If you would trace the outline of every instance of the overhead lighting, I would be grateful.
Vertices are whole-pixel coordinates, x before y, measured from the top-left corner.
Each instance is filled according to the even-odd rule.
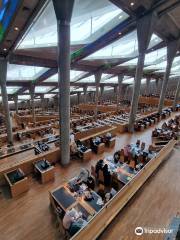
[[[118,35],[121,35],[123,33],[119,32]]]
[[[14,28],[15,31],[19,31],[19,28],[17,27]]]
[[[134,6],[134,2],[131,2],[130,5],[133,6]]]
[[[7,48],[2,49],[5,51],[7,51]]]

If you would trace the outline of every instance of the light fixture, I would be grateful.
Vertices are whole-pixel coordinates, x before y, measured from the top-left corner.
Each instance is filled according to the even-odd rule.
[[[121,35],[123,33],[119,32],[118,35]]]
[[[19,28],[18,27],[14,27],[15,32],[16,31],[19,31]]]
[[[134,2],[131,2],[130,5],[133,6],[134,6]]]
[[[7,48],[2,49],[5,51],[7,51]]]

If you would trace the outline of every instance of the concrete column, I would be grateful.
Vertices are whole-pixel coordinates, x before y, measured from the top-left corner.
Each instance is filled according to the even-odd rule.
[[[117,99],[117,112],[119,110],[120,106],[121,95],[122,93],[121,94],[122,90],[122,83],[124,76],[122,75],[118,75],[118,84]]]
[[[81,101],[81,92],[78,92],[77,95],[77,104],[79,105]]]
[[[150,90],[150,81],[151,81],[150,77],[147,77],[146,80],[146,94],[149,95],[151,91]]]
[[[33,84],[31,84],[30,89],[31,103],[31,109],[32,107],[31,111],[33,122],[35,122],[36,121],[35,116],[35,104],[34,100],[35,96],[35,85]]]
[[[136,69],[135,80],[133,91],[133,95],[132,97],[130,113],[129,122],[129,132],[133,132],[134,130],[134,124],[138,107],[139,95],[140,93],[141,81],[143,73],[144,63],[145,57],[145,53],[147,49],[153,32],[153,28],[155,24],[155,17],[153,13],[150,14],[144,17],[137,21],[137,28],[138,44],[138,48],[139,52],[138,61]]]
[[[44,111],[45,106],[43,105],[45,105],[44,102],[44,95],[42,95],[40,96],[41,100],[41,108],[43,113]]]
[[[6,85],[7,69],[7,60],[5,59],[0,59],[0,82],[1,90],[2,100],[4,112],[5,117],[6,121],[5,121],[7,132],[7,142],[10,144],[14,143],[13,142],[12,125],[10,114],[8,101],[8,97]]]
[[[100,88],[100,104],[102,104],[103,100],[104,89],[104,85],[103,84]]]
[[[175,110],[175,108],[179,100],[180,90],[180,80],[179,78],[177,86],[174,100],[173,105],[173,110]]]
[[[59,107],[60,123],[60,143],[61,165],[65,165],[69,164],[70,160],[70,25],[73,8],[74,0],[58,1],[60,0],[53,0],[54,8],[57,20],[58,38],[58,71],[59,93],[59,101],[60,109]]]
[[[96,90],[95,95],[95,108],[94,115],[95,113],[95,118],[97,118],[98,112],[98,108],[99,94],[99,90],[100,84],[102,73],[101,72],[97,72],[95,75]]]
[[[159,88],[159,83],[160,79],[156,79],[155,83],[156,87],[156,89],[155,93],[158,94]]]
[[[12,98],[14,99],[15,109],[16,114],[18,114],[18,95],[16,95]]]
[[[88,103],[87,102],[87,86],[85,86],[83,87],[84,97],[84,104]]]
[[[164,76],[163,82],[161,90],[160,98],[158,108],[158,112],[161,113],[164,105],[164,102],[167,88],[170,74],[173,61],[177,51],[178,45],[178,41],[174,41],[170,42],[167,46],[167,61],[166,70]]]
[[[53,100],[54,106],[54,111],[58,111],[59,107],[59,100],[57,95],[56,95]]]

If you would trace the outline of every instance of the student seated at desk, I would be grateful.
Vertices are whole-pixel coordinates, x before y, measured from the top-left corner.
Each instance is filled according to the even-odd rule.
[[[152,145],[150,145],[148,150],[147,161],[148,161],[150,160],[156,156],[156,152],[154,150]]]
[[[64,216],[63,221],[63,227],[67,230],[69,230],[73,222],[77,221],[76,220],[82,216],[82,215],[78,213],[75,209],[70,209],[72,210],[67,210]]]
[[[38,141],[37,145],[40,150],[44,151],[48,151],[49,150],[49,146],[46,144],[42,142]]]
[[[168,126],[166,122],[165,121],[162,125],[162,129],[165,130],[169,129],[168,128]]]
[[[120,155],[121,155],[120,151],[116,151],[113,156],[114,163],[117,164],[119,163],[120,159]]]
[[[93,150],[96,154],[98,150],[98,146],[101,142],[102,144],[102,141],[100,137],[96,137],[95,139],[91,138],[90,139],[90,147],[92,150],[92,152]]]
[[[104,143],[108,143],[111,139],[112,138],[112,134],[109,132],[105,134],[107,135],[104,136],[103,141]]]
[[[95,181],[93,177],[91,176],[89,176],[86,183],[89,189],[90,189],[94,190],[95,186]]]
[[[80,217],[80,219],[79,217],[76,221],[72,222],[71,227],[70,225],[69,232],[70,236],[73,236],[75,234],[88,223],[87,221]]]
[[[77,140],[76,142],[78,151],[82,153],[86,152],[88,149],[85,145],[84,146],[80,140]]]
[[[79,184],[85,182],[83,183],[87,183],[88,179],[90,175],[89,171],[87,169],[83,168],[82,168],[78,177],[77,176],[76,184]]]

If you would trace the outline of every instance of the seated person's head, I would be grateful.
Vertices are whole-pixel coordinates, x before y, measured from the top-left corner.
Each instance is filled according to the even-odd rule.
[[[108,171],[108,165],[106,163],[103,168],[104,171]]]
[[[136,145],[137,146],[139,147],[140,145],[140,140],[137,140]]]
[[[105,202],[107,202],[112,198],[112,194],[110,193],[106,193],[105,196]]]

